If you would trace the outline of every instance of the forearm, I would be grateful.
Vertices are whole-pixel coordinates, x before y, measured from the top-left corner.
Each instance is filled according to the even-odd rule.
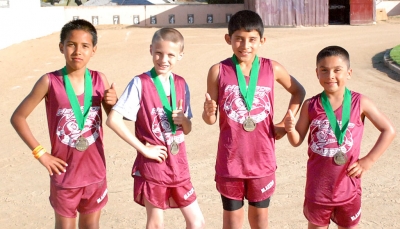
[[[299,133],[295,130],[291,130],[293,131],[287,132],[287,137],[289,142],[292,146],[297,147],[302,144],[302,140]]]
[[[374,163],[378,160],[380,156],[384,153],[389,146],[390,144],[393,140],[396,134],[394,129],[392,128],[389,129],[384,131],[382,131],[375,144],[370,151],[365,157],[372,161]]]
[[[217,119],[216,114],[212,115],[211,116],[207,115],[205,111],[203,111],[202,118],[206,124],[211,125],[215,123]]]
[[[10,121],[12,125],[20,137],[31,150],[32,150],[40,144],[33,135],[25,118],[16,116],[13,115]]]
[[[186,135],[190,133],[192,129],[192,123],[190,119],[185,116],[183,120],[182,125],[181,124],[183,131],[183,133]]]

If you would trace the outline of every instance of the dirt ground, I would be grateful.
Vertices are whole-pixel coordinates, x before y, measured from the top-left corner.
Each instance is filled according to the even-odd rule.
[[[3,155],[0,159],[0,228],[9,229],[34,228],[54,228],[54,214],[48,200],[49,192],[49,179],[46,170],[32,156],[30,151],[14,131],[9,122],[11,114],[41,75],[64,66],[64,57],[58,50],[59,32],[51,35],[13,45],[0,51],[0,72],[3,88],[0,92],[3,103],[0,113],[1,127],[0,143],[3,148]],[[348,87],[369,97],[392,122],[396,129],[400,132],[400,120],[398,116],[400,108],[399,98],[400,76],[385,67],[382,59],[384,52],[400,43],[400,23],[388,21],[368,26],[354,26],[342,25],[313,28],[265,28],[267,41],[258,54],[278,61],[304,85],[309,98],[322,90],[315,76],[315,57],[319,50],[329,45],[341,45],[350,52],[353,77],[348,83]],[[192,132],[186,138],[192,180],[206,221],[206,228],[222,228],[222,207],[213,179],[219,125],[207,126],[201,118],[208,69],[211,65],[232,55],[231,48],[222,39],[227,31],[224,27],[204,27],[199,28],[179,28],[185,38],[185,55],[175,68],[174,72],[185,77],[191,90],[191,102],[194,115]],[[157,28],[105,27],[98,29],[99,37],[98,50],[87,67],[104,72],[111,82],[115,82],[119,96],[133,76],[150,69],[152,63],[148,48],[152,35]],[[136,152],[120,139],[104,123],[105,146],[108,176],[109,200],[101,215],[101,228],[145,228],[146,218],[145,209],[133,202],[132,193],[133,179],[129,176]],[[362,215],[360,229],[400,228],[400,161],[398,155],[400,148],[400,138],[396,137],[389,149],[363,177]],[[277,187],[270,206],[270,228],[306,228],[307,222],[302,213],[307,158],[306,153],[307,143],[293,149],[285,138],[276,143],[277,164]],[[42,102],[29,117],[29,122],[34,134],[44,147],[50,149],[44,104]],[[275,121],[280,121],[286,110],[289,96],[278,83],[275,98]],[[362,156],[374,145],[379,133],[367,119],[362,146]],[[165,228],[184,228],[184,219],[178,210],[167,210],[165,214]],[[250,228],[246,222],[244,228]]]

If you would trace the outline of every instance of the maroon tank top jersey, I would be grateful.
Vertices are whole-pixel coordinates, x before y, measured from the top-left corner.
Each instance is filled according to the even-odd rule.
[[[45,102],[48,122],[49,133],[52,147],[51,152],[52,155],[65,161],[68,165],[66,169],[67,172],[60,175],[55,174],[50,178],[57,186],[65,188],[71,188],[87,186],[87,185],[102,181],[106,176],[105,159],[104,154],[103,143],[102,115],[101,104],[104,92],[104,85],[100,75],[97,71],[91,71],[93,91],[92,96],[92,104],[82,132],[78,127],[78,125],[65,90],[63,78],[60,71],[51,72],[47,74],[49,78],[49,87]],[[88,149],[82,152],[75,149],[75,145],[77,138],[82,135],[89,141],[89,145]],[[84,94],[77,96],[82,110],[84,103]]]
[[[235,66],[230,57],[229,58],[220,63],[218,104],[220,116],[219,119],[220,132],[216,165],[216,174],[223,177],[240,178],[256,178],[270,175],[276,171],[275,145],[273,117],[274,87],[274,76],[270,59],[260,58],[260,66],[259,75],[250,116],[256,122],[256,126],[255,130],[248,132],[243,129],[243,122],[249,115],[247,108],[239,89]],[[250,77],[245,76],[248,85]]]
[[[308,109],[310,122],[310,131],[308,139],[308,154],[306,192],[306,200],[320,204],[329,204],[336,205],[343,204],[353,199],[359,191],[361,193],[360,179],[355,178],[351,178],[346,175],[348,166],[357,161],[360,154],[360,148],[364,125],[360,117],[360,103],[361,95],[355,92],[351,92],[352,96],[351,105],[351,112],[348,127],[341,147],[339,147],[337,140],[333,132],[321,102],[321,98],[320,94],[313,97],[310,100]],[[335,164],[333,157],[339,150],[345,153],[348,159],[346,164],[340,166]],[[333,112],[339,121],[339,126],[341,126],[342,114],[342,106]]]
[[[136,171],[149,182],[164,186],[180,186],[184,182],[190,179],[188,163],[187,164],[186,150],[184,140],[184,135],[181,126],[177,126],[175,137],[172,133],[172,131],[156,88],[151,77],[144,73],[139,75],[142,85],[140,105],[137,115],[137,119],[135,125],[136,137],[144,144],[148,143],[152,145],[163,145],[167,147],[168,153],[168,157],[163,163],[159,163],[153,159],[146,158],[141,153],[137,153],[136,159],[134,163],[132,174],[134,175]],[[176,104],[178,105],[180,100],[183,100],[183,107],[185,107],[185,80],[181,77],[174,74],[173,76],[176,92]],[[174,155],[170,153],[170,145],[174,139],[179,144],[179,152]]]

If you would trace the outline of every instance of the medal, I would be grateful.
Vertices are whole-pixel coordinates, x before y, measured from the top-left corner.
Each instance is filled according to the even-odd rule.
[[[84,79],[84,102],[83,113],[81,110],[79,102],[70,81],[68,75],[66,67],[65,66],[62,70],[64,82],[65,90],[68,98],[76,120],[76,122],[81,132],[84,128],[85,120],[87,119],[92,103],[92,81],[90,73],[88,69],[86,69]],[[89,146],[88,140],[81,135],[75,142],[75,148],[80,151],[85,151]]]
[[[334,133],[337,140],[339,146],[341,146],[344,140],[348,126],[350,118],[351,98],[351,91],[345,88],[342,111],[342,124],[341,129],[334,112],[325,92],[321,92],[321,102],[329,121],[331,128]],[[339,149],[339,151],[335,154],[333,158],[334,162],[338,165],[344,165],[347,161],[347,155],[343,151]]]
[[[344,165],[347,161],[347,155],[340,150],[334,155],[334,162],[338,165]]]
[[[259,71],[259,59],[257,55],[255,57],[253,61],[251,70],[250,75],[250,79],[248,87],[247,87],[245,78],[243,73],[238,62],[237,57],[233,54],[232,59],[232,60],[236,67],[236,73],[238,81],[239,89],[243,99],[246,105],[249,115],[244,121],[242,125],[245,131],[250,132],[252,131],[256,128],[256,124],[255,120],[250,117],[250,111],[251,111],[257,84]]]
[[[89,143],[87,139],[81,136],[77,139],[77,140],[75,144],[75,148],[80,151],[84,151],[89,147]]]
[[[243,123],[243,126],[244,130],[248,131],[246,132],[250,132],[252,131],[256,128],[256,124],[254,120],[250,117],[247,117]]]
[[[171,152],[171,154],[176,155],[179,151],[179,147],[178,143],[174,140],[171,144],[170,146]]]

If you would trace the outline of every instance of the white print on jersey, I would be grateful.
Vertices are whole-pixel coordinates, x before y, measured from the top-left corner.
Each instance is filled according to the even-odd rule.
[[[153,121],[151,125],[151,128],[153,133],[158,139],[167,143],[167,145],[171,145],[174,139],[178,144],[179,144],[183,142],[184,141],[184,137],[183,133],[173,136],[171,126],[169,122],[166,114],[163,108],[153,108],[151,114],[154,115]],[[180,126],[176,126],[176,130],[180,129],[181,127]]]
[[[60,141],[64,144],[74,148],[77,139],[82,135],[87,132],[91,133],[90,137],[85,135],[85,138],[89,141],[89,145],[93,144],[100,135],[99,133],[101,126],[101,122],[98,113],[101,108],[98,106],[90,108],[89,113],[85,122],[84,129],[81,131],[76,121],[76,119],[72,109],[68,108],[58,109],[56,116],[63,116],[58,120],[60,120],[57,126],[57,135]],[[81,111],[83,111],[83,106],[81,106]]]
[[[223,108],[229,118],[234,121],[242,124],[248,116],[248,111],[246,105],[240,92],[239,86],[235,85],[228,85],[225,90],[226,98]],[[252,111],[251,118],[257,123],[262,122],[271,112],[271,103],[267,94],[271,92],[271,88],[258,86],[257,85],[252,106]]]
[[[337,139],[330,125],[329,120],[313,120],[310,125],[310,133],[314,133],[311,138],[310,147],[311,151],[325,157],[333,157],[339,150],[346,154],[352,148],[353,144],[353,139],[351,131],[349,130],[355,127],[355,123],[349,123],[346,132],[343,143],[339,148],[338,144]],[[342,126],[341,121],[338,121],[340,127]]]
[[[274,184],[274,180],[271,181],[271,182],[261,189],[262,194],[263,193],[269,190]]]
[[[97,199],[97,203],[99,203],[104,199],[108,192],[108,190],[106,189],[103,194],[102,194],[100,198]]]
[[[361,207],[358,212],[353,216],[351,216],[351,220],[354,221],[355,220],[360,216],[361,212]]]
[[[194,188],[193,188],[187,192],[184,196],[184,199],[187,200],[194,192]]]

